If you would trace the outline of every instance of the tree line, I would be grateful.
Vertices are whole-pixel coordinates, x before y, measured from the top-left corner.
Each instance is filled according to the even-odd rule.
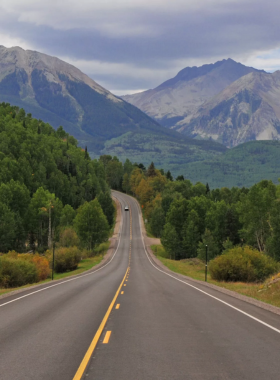
[[[150,230],[154,236],[160,237],[165,250],[169,253],[170,257],[174,260],[197,257],[205,260],[205,245],[207,245],[210,259],[222,254],[232,248],[240,246],[249,246],[280,262],[280,185],[276,185],[267,180],[263,180],[249,188],[225,187],[211,190],[207,184],[198,183],[193,184],[182,176],[173,179],[171,173],[156,169],[153,163],[147,168],[140,164],[133,164],[127,159],[123,164],[115,157],[107,156],[100,156],[100,161],[104,163],[107,182],[111,188],[134,195],[139,201]]]

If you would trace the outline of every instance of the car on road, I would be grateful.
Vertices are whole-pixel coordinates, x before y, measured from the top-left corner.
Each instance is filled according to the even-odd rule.
[[[129,207],[127,206],[125,206],[125,211],[129,211]]]

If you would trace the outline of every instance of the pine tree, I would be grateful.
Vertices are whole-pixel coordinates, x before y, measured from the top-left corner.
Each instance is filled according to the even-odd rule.
[[[87,146],[85,146],[85,159],[89,160],[90,158],[88,153]]]
[[[171,181],[173,181],[173,175],[172,177],[171,173],[169,169],[166,174],[166,178]]]
[[[147,173],[147,177],[152,177],[156,176],[156,173],[154,163],[152,162],[148,168]]]

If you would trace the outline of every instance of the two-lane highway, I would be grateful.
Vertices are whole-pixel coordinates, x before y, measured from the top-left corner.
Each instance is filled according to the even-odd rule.
[[[279,378],[280,368],[279,358],[280,336],[280,318],[276,315],[211,289],[186,281],[189,285],[163,273],[153,266],[145,252],[141,235],[139,219],[139,208],[133,199],[119,193],[114,193],[121,201],[129,204],[132,215],[132,247],[130,271],[127,286],[123,287],[124,292],[118,299],[119,308],[113,310],[102,337],[88,369],[86,378],[91,380],[140,379],[180,380],[187,379],[195,380],[238,379],[261,379],[266,380]],[[111,331],[109,343],[104,344],[102,340],[107,331]]]
[[[105,267],[96,272],[25,297],[8,304],[6,303],[23,295],[8,297],[0,301],[0,380],[35,379],[79,379],[83,377],[91,380],[158,379],[229,380],[252,379],[268,380],[279,378],[280,368],[278,349],[280,345],[280,319],[277,315],[188,280],[184,281],[162,271],[153,264],[144,248],[140,225],[140,211],[135,199],[114,191],[114,195],[121,201],[123,211],[126,204],[130,206],[130,212],[123,212],[123,225],[119,248],[111,262]],[[104,328],[100,336],[96,334],[103,320]]]

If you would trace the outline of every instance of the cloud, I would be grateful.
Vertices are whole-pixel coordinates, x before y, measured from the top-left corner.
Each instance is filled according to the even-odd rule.
[[[280,24],[278,20],[280,5],[279,0],[269,0],[262,2],[251,0],[170,0],[94,0],[66,1],[2,0],[0,7],[0,44],[11,46],[12,41],[24,48],[28,47],[49,54],[57,56],[75,65],[108,88],[115,91],[134,90],[154,87],[174,75],[184,67],[214,62],[220,59],[231,57],[243,63],[272,71],[280,67],[279,53],[280,43]]]

